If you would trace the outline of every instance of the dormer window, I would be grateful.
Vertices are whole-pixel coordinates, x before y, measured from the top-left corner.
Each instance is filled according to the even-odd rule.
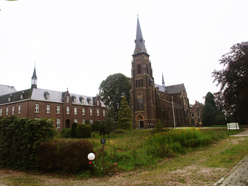
[[[50,94],[46,91],[45,93],[44,91],[44,96],[46,100],[50,100],[49,99]]]
[[[91,106],[92,102],[91,98],[87,98],[88,105],[89,103]]]
[[[76,103],[76,97],[74,96],[72,96],[72,102],[75,103]]]
[[[12,94],[11,93],[9,97],[8,98],[9,103],[10,102],[12,98]]]
[[[20,99],[23,99],[23,94],[21,94],[20,97]]]
[[[84,101],[84,99],[81,95],[81,97],[79,97],[80,103],[82,103],[83,105]]]

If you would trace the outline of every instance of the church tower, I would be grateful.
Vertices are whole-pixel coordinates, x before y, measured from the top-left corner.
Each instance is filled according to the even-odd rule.
[[[33,75],[31,79],[31,88],[37,88],[37,79],[36,72],[36,68],[34,67]]]
[[[146,49],[145,45],[145,41],[143,37],[139,21],[139,18],[137,18],[137,27],[135,44],[135,48],[133,56],[131,74],[131,89],[130,94],[131,100],[132,122],[133,128],[146,128],[153,127],[157,120],[156,115],[156,109],[155,92],[154,79],[152,73],[151,63],[149,59],[149,55]]]

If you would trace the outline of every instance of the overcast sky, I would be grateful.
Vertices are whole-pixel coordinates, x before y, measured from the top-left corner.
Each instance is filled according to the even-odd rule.
[[[224,68],[219,64],[219,60],[223,54],[227,53],[233,44],[248,40],[248,1],[229,0],[194,0],[179,0],[141,1],[129,0],[122,1],[114,0],[97,0],[93,1],[73,0],[26,0],[10,1],[0,0],[0,85],[14,85],[17,90],[27,89],[31,87],[31,78],[35,63],[38,77],[38,88],[50,90],[64,91],[68,88],[70,93],[94,96],[99,92],[98,88],[101,82],[111,74],[122,73],[131,78],[131,61],[135,46],[136,27],[138,14],[145,43],[152,65],[155,82],[161,85],[163,72],[166,86],[184,83],[191,105],[197,100],[204,103],[203,97],[209,92],[216,92],[220,89],[215,85],[211,74],[213,70]]]

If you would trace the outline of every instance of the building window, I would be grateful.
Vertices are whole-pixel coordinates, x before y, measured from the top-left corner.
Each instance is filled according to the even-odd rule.
[[[69,102],[69,96],[66,96],[66,102]]]
[[[70,110],[69,107],[66,107],[66,114],[69,114]]]
[[[60,114],[60,106],[57,106],[57,114]]]
[[[74,123],[77,123],[77,119],[74,119]]]
[[[20,97],[20,99],[23,99],[23,94],[21,94]]]
[[[85,124],[85,119],[82,119],[82,124]]]
[[[60,127],[60,119],[57,119],[56,126],[57,129],[61,128]]]
[[[192,118],[194,118],[194,113],[190,114],[192,115]]]
[[[78,108],[74,107],[74,115],[77,115],[77,109]]]
[[[85,108],[82,108],[82,115],[85,115]]]
[[[199,111],[199,106],[197,106],[196,109],[196,111]]]
[[[8,110],[9,110],[7,106],[6,111],[6,115],[8,115]]]
[[[91,118],[90,120],[90,124],[93,124],[93,120]]]
[[[44,96],[46,100],[49,100],[49,96],[50,94],[46,91],[45,93],[44,91]]]
[[[2,116],[2,108],[0,108],[0,116]]]
[[[97,101],[97,106],[101,105],[100,104],[100,101],[98,99]]]
[[[18,114],[21,114],[21,105],[18,105]]]
[[[76,97],[74,96],[72,96],[72,102],[75,103],[76,103]]]
[[[138,94],[137,98],[138,104],[138,110],[144,110],[143,105],[143,95],[142,94]]]
[[[80,103],[84,104],[84,98],[82,97],[79,98],[80,102]]]
[[[166,118],[167,116],[166,110],[164,109],[162,110],[163,118]]]
[[[35,113],[39,113],[39,104],[35,104]]]
[[[92,102],[91,98],[87,98],[87,101],[90,106],[92,103]]]
[[[141,87],[143,87],[143,79],[141,79]]]
[[[90,116],[92,116],[92,109],[90,109]]]
[[[198,117],[200,117],[200,113],[198,111],[197,116]]]
[[[103,115],[105,118],[105,110],[103,110]]]
[[[99,109],[97,109],[97,116],[99,116]]]
[[[46,113],[50,113],[50,105],[46,105]]]
[[[13,107],[12,105],[12,115],[14,115],[15,109],[14,105]]]
[[[141,64],[138,64],[137,67],[137,74],[141,74]]]

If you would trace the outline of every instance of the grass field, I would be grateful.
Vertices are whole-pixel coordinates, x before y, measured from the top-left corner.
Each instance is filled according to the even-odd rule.
[[[163,157],[154,157],[152,158],[147,155],[143,155],[146,149],[145,144],[148,139],[152,137],[149,130],[135,130],[133,131],[121,134],[114,134],[107,138],[107,142],[105,145],[105,160],[107,172],[115,174],[114,175],[102,177],[99,175],[92,175],[88,173],[83,173],[72,176],[68,176],[57,174],[50,174],[32,173],[34,172],[27,173],[4,169],[0,169],[0,184],[13,185],[98,185],[181,185],[211,185],[225,175],[241,160],[248,155],[248,137],[228,137],[215,142],[210,145],[187,149],[187,153],[180,154],[172,154],[171,156]],[[100,168],[101,162],[101,149],[102,145],[99,140],[103,137],[95,134],[95,138],[89,139],[93,143],[96,154],[96,163]],[[117,162],[117,167],[113,164]]]

